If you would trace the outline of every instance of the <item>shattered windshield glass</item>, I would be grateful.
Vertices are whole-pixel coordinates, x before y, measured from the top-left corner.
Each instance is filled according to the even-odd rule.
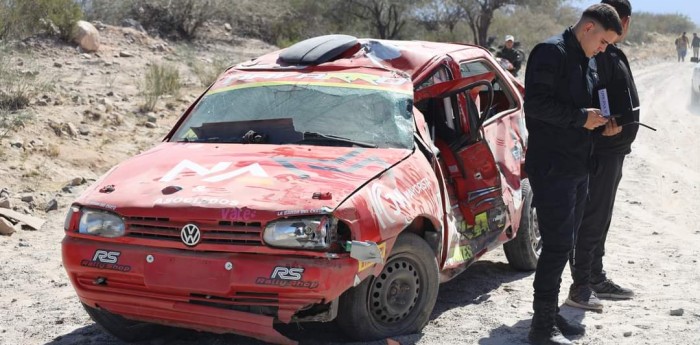
[[[272,82],[265,86],[246,87],[214,91],[203,97],[177,131],[171,141],[289,144],[378,147],[383,148],[413,148],[412,95],[381,89],[276,83]]]

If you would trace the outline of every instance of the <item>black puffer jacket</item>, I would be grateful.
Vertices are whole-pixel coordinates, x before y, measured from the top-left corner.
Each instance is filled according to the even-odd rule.
[[[526,123],[529,133],[529,139],[526,157],[526,172],[531,173],[542,168],[541,173],[557,175],[587,175],[592,146],[592,133],[583,127],[587,119],[587,108],[592,108],[592,81],[587,77],[589,61],[570,27],[563,34],[555,36],[537,45],[530,54],[526,71],[525,84],[525,109]]]

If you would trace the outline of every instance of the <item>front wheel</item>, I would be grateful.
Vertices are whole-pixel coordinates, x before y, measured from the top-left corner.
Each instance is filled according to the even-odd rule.
[[[339,310],[337,323],[346,334],[354,339],[364,341],[382,339],[392,336],[419,332],[427,323],[436,301],[439,282],[437,262],[433,251],[423,239],[412,233],[405,233],[400,235],[381,273],[376,277],[368,277],[359,285],[345,292],[340,298]]]
[[[504,252],[509,263],[514,269],[522,271],[531,271],[536,269],[537,263],[542,247],[540,234],[538,224],[536,210],[532,204],[533,200],[533,195],[528,179],[522,180],[523,206],[519,229],[515,238],[504,244]]]

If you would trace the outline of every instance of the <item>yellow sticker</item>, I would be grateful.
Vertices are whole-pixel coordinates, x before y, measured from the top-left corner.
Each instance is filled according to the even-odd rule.
[[[358,272],[360,272],[374,265],[376,263],[364,261],[358,261],[359,266],[358,267]],[[383,260],[386,258],[386,242],[385,242],[378,245],[379,251],[380,249],[381,256]]]

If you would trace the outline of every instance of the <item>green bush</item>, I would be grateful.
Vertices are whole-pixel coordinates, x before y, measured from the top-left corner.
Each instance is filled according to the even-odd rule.
[[[179,72],[177,68],[166,64],[153,63],[147,68],[141,88],[142,93],[144,96],[144,103],[141,107],[141,111],[152,111],[157,104],[157,101],[164,95],[175,95],[178,93],[181,86]]]
[[[21,39],[39,33],[43,31],[67,41],[71,39],[75,23],[82,18],[82,11],[79,5],[73,0],[5,0],[0,2],[0,39]]]

